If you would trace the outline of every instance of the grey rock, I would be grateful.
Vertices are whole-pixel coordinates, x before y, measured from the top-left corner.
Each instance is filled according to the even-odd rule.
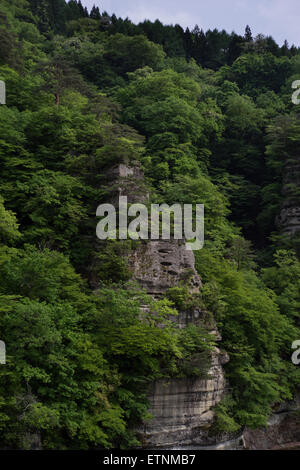
[[[145,423],[143,428],[140,432],[144,445],[149,448],[168,448],[174,446],[198,446],[209,442],[209,429],[214,419],[214,412],[212,408],[219,403],[226,391],[226,383],[223,372],[218,348],[215,348],[212,359],[212,363],[209,373],[209,378],[204,380],[197,378],[189,378],[165,380],[159,380],[152,384],[149,395],[150,405],[149,413],[153,415],[153,419],[147,423]]]
[[[197,446],[217,442],[209,437],[209,430],[214,420],[214,414],[213,407],[219,403],[226,391],[226,382],[222,366],[229,360],[228,355],[217,348],[213,349],[211,360],[211,366],[206,379],[194,378],[187,378],[155,381],[149,389],[150,413],[154,417],[142,426],[138,431],[144,447],[159,448],[169,448],[173,446]],[[165,294],[168,289],[183,283],[188,285],[190,293],[199,293],[202,286],[201,280],[195,268],[194,252],[186,249],[185,240],[155,240],[141,241],[130,256],[129,261],[134,278],[147,293],[155,298]],[[111,194],[111,201],[116,201],[120,195],[127,196],[129,203],[139,202],[144,203],[148,201],[148,195],[144,181],[144,176],[138,164],[133,166],[120,164],[108,172],[107,178]],[[195,308],[193,312],[180,312],[176,320],[179,328],[184,328],[189,322],[196,322],[202,317],[201,308]],[[213,320],[210,333],[220,342],[221,338]],[[147,311],[148,305],[142,305],[142,311]]]
[[[189,281],[189,285],[191,292],[197,292],[201,286],[201,280],[194,267],[194,256],[192,251],[186,250],[184,241],[172,240],[162,240],[154,241],[152,240],[147,243],[142,243],[133,254],[130,261],[134,271],[134,276],[141,286],[147,290],[148,294],[153,295],[163,294],[169,288],[177,285],[183,278],[185,273],[189,270],[192,274],[191,278]]]
[[[213,349],[211,365],[207,379],[191,378],[160,380],[153,383],[148,394],[150,405],[149,412],[154,418],[145,424],[138,432],[145,448],[172,448],[172,446],[199,446],[210,443],[209,430],[214,420],[214,414],[213,407],[219,403],[226,392],[226,382],[222,366],[229,360],[227,353],[221,352],[218,347]],[[184,240],[158,240],[140,244],[131,257],[131,263],[135,278],[148,294],[158,297],[166,292],[169,288],[177,285],[185,277],[185,273],[189,272],[188,286],[191,293],[198,293],[203,283],[195,269],[193,252],[186,249]],[[183,328],[190,322],[196,322],[201,315],[200,309],[190,313],[180,312],[177,318],[178,328]],[[220,341],[221,337],[214,323],[210,332]]]

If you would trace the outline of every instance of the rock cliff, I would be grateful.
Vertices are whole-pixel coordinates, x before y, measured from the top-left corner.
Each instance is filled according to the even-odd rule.
[[[203,380],[196,378],[191,378],[164,380],[159,380],[152,384],[149,393],[150,407],[149,412],[153,415],[153,419],[140,430],[141,437],[145,446],[151,448],[165,448],[199,446],[214,442],[213,438],[209,437],[209,430],[214,418],[213,408],[221,399],[226,389],[226,383],[221,365],[228,360],[227,354],[221,354],[219,349],[215,348],[212,359],[212,364],[209,372],[210,378]]]
[[[211,434],[210,430],[214,420],[214,406],[220,402],[227,389],[227,384],[224,375],[223,366],[230,358],[216,346],[211,355],[211,365],[206,378],[189,377],[178,379],[158,380],[152,383],[148,391],[150,406],[148,411],[153,417],[137,430],[144,448],[159,449],[237,449],[243,447],[247,449],[268,449],[291,443],[300,441],[299,428],[299,401],[281,405],[270,418],[267,428],[254,430],[246,429],[237,437],[224,436],[219,439]],[[199,276],[195,269],[193,251],[186,250],[185,240],[144,240],[139,242],[129,256],[129,264],[133,277],[146,292],[155,298],[165,295],[168,289],[183,283],[188,283],[189,293],[198,294],[201,290],[202,284]],[[110,202],[117,204],[119,196],[127,196],[128,203],[149,203],[149,196],[142,171],[137,164],[131,166],[120,164],[108,172],[106,176]],[[293,187],[300,181],[298,168],[286,168],[283,191],[285,197],[278,220],[283,232],[293,235],[300,229],[300,209],[293,194]],[[178,328],[184,328],[190,323],[196,323],[203,320],[203,313],[199,305],[191,311],[181,311],[176,319]],[[213,319],[208,327],[209,332],[215,336],[217,341],[222,340]]]
[[[213,407],[220,401],[226,390],[226,385],[222,365],[228,361],[228,355],[215,348],[212,355],[211,367],[208,373],[209,378],[205,379],[191,378],[164,380],[155,381],[149,389],[150,413],[154,418],[140,430],[140,435],[145,446],[153,448],[168,448],[176,445],[187,446],[204,444],[210,442],[208,431],[214,419]],[[158,297],[166,292],[168,288],[175,286],[182,280],[186,271],[190,272],[189,286],[190,292],[197,293],[201,287],[201,281],[194,267],[194,252],[186,250],[184,241],[170,240],[151,241],[141,244],[132,256],[131,261],[135,278],[143,288],[147,290],[148,294]],[[198,321],[202,314],[200,308],[196,308],[191,312],[180,312],[177,319],[179,328],[185,327],[188,323]],[[210,332],[215,335],[217,339],[221,340],[213,321]]]
[[[286,165],[285,166],[283,174],[283,185],[282,190],[283,200],[280,213],[277,219],[277,225],[281,228],[282,232],[290,236],[293,236],[300,233],[300,199],[299,195],[300,179],[300,162],[296,160]]]
[[[208,431],[214,419],[213,407],[220,401],[226,390],[226,382],[222,366],[230,359],[216,347],[212,353],[211,364],[207,379],[191,378],[164,380],[159,380],[152,384],[149,390],[150,413],[154,418],[143,425],[139,430],[140,437],[145,447],[158,448],[171,448],[175,446],[197,446],[207,444],[210,440]],[[130,264],[133,276],[149,295],[158,297],[166,293],[168,289],[177,285],[185,278],[185,273],[189,272],[188,281],[190,293],[197,293],[201,288],[201,280],[195,269],[193,251],[187,251],[184,240],[150,240],[140,242],[135,250],[130,254]],[[143,179],[143,174],[138,166],[119,165],[110,172],[112,200],[121,195],[126,195],[129,203],[146,202],[148,198]],[[200,308],[196,308],[191,312],[180,312],[177,319],[179,328],[183,328],[190,322],[197,322],[201,317],[202,313]],[[213,320],[210,329],[210,333],[216,336],[217,341],[221,339]]]

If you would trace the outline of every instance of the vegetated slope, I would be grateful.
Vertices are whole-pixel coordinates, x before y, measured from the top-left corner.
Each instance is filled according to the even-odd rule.
[[[278,47],[271,37],[253,39],[248,27],[244,37],[216,31],[189,30],[148,22],[138,25],[93,10],[90,14],[75,0],[12,1],[0,0],[0,78],[7,83],[7,105],[0,107],[1,210],[0,289],[0,338],[7,342],[7,365],[0,368],[0,446],[28,449],[34,440],[45,448],[87,448],[137,445],[134,428],[147,414],[146,384],[159,377],[183,377],[182,363],[205,349],[208,340],[204,329],[189,327],[179,331],[166,319],[187,301],[184,284],[156,303],[129,283],[128,252],[134,248],[130,242],[108,242],[99,254],[96,244],[96,207],[106,199],[105,176],[107,169],[120,162],[141,162],[153,202],[205,203],[205,247],[196,254],[197,269],[204,283],[199,304],[216,318],[223,338],[222,347],[231,355],[226,368],[232,394],[218,407],[214,432],[237,431],[243,424],[254,428],[265,423],[273,404],[292,396],[300,384],[299,369],[291,363],[291,343],[300,337],[299,313],[300,271],[298,234],[285,234],[274,223],[285,203],[286,191],[281,185],[288,184],[289,203],[299,206],[299,190],[286,174],[290,160],[297,164],[300,137],[298,108],[291,103],[291,83],[300,75],[300,56],[296,47]],[[152,302],[158,317],[140,316],[140,304]],[[102,285],[97,296],[92,292],[94,278]]]

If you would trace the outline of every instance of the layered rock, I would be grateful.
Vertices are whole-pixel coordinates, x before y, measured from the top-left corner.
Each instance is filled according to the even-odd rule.
[[[148,396],[150,403],[149,413],[154,417],[139,430],[141,439],[145,447],[152,448],[171,448],[175,446],[199,446],[210,442],[209,431],[214,419],[213,407],[220,402],[226,390],[226,382],[222,365],[228,361],[228,355],[217,348],[213,349],[210,368],[206,379],[190,378],[159,380],[151,385]],[[189,272],[189,287],[191,293],[197,293],[201,287],[201,280],[195,269],[193,252],[186,250],[184,241],[173,240],[169,241],[162,240],[160,241],[150,241],[146,244],[141,245],[133,254],[132,261],[134,276],[141,286],[146,289],[149,294],[157,297],[164,293],[171,287],[178,285],[185,273]],[[202,313],[200,308],[196,308],[191,312],[179,312],[177,319],[179,328],[183,328],[190,322],[194,323],[201,319]],[[212,320],[210,333],[216,336],[217,341],[221,339],[215,325]]]
[[[165,380],[159,380],[152,384],[149,394],[150,407],[149,413],[153,415],[153,419],[146,424],[140,432],[144,446],[150,448],[167,448],[203,445],[215,441],[209,435],[209,430],[214,418],[213,407],[221,400],[226,389],[226,383],[222,368],[222,364],[228,361],[227,354],[221,354],[219,349],[215,348],[212,355],[212,363],[209,373],[209,378],[204,380],[197,378],[189,378]]]
[[[300,201],[298,193],[300,185],[300,163],[296,161],[285,166],[283,174],[283,184],[282,193],[284,197],[283,200],[280,213],[277,219],[277,223],[282,232],[290,236],[293,236],[300,232]]]
[[[154,448],[169,448],[175,445],[180,446],[198,445],[210,442],[208,431],[214,419],[213,407],[222,399],[226,389],[226,383],[222,365],[228,361],[227,353],[222,354],[218,348],[213,348],[211,364],[207,379],[193,378],[158,380],[151,385],[148,396],[150,403],[149,413],[154,417],[149,422],[145,423],[140,433],[144,446]],[[176,286],[181,282],[188,282],[190,293],[197,293],[202,288],[201,280],[195,268],[193,251],[186,249],[185,240],[150,240],[139,245],[130,258],[134,276],[142,288],[150,295],[157,297],[164,294],[170,288]],[[177,319],[179,328],[183,328],[190,322],[197,322],[201,317],[202,313],[200,308],[194,308],[193,312],[180,312]],[[210,332],[219,340],[221,339],[213,321]]]
[[[188,378],[164,380],[158,380],[151,385],[148,395],[150,403],[149,413],[154,417],[139,429],[140,437],[145,447],[158,448],[171,448],[175,446],[198,446],[210,443],[209,430],[214,418],[213,407],[220,402],[227,388],[222,365],[228,361],[228,356],[216,347],[212,352],[211,365],[206,379],[194,378]],[[135,250],[129,255],[129,262],[133,277],[148,294],[156,298],[162,296],[170,288],[184,282],[188,283],[190,293],[198,293],[201,288],[201,280],[195,268],[194,261],[194,252],[186,249],[185,240],[176,240],[154,240],[140,241]],[[138,165],[130,166],[121,164],[108,172],[107,179],[111,195],[110,202],[117,201],[120,196],[127,196],[128,203],[147,203],[148,195],[141,170]],[[176,319],[179,328],[184,328],[190,322],[196,323],[201,319],[202,313],[200,307],[188,312],[180,312]],[[210,333],[216,336],[216,340],[221,340],[214,321],[210,321]]]
[[[278,222],[283,232],[293,237],[296,233],[300,232],[300,206],[298,207],[290,207],[286,206],[286,207],[283,206],[281,210],[280,215],[278,219]]]

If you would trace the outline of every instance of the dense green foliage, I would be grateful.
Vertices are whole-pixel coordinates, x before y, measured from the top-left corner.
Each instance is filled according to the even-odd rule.
[[[230,361],[225,367],[231,393],[217,409],[216,432],[237,431],[242,426],[264,426],[274,404],[291,397],[300,385],[300,370],[291,363],[291,343],[300,337],[300,238],[283,235],[275,222],[284,201],[300,206],[297,178],[284,185],[289,168],[299,165],[300,122],[297,107],[291,104],[291,83],[300,76],[300,55],[297,47],[278,46],[271,37],[259,36],[253,40],[249,26],[244,37],[222,31],[183,30],[180,26],[164,26],[158,21],[136,25],[93,8],[90,13],[76,0],[0,0],[0,79],[7,83],[7,105],[0,105],[0,279],[0,338],[7,344],[7,365],[0,368],[0,445],[10,448],[29,448],[37,435],[45,449],[69,449],[138,446],[134,429],[147,415],[147,384],[160,377],[206,376],[213,342],[204,327],[213,314],[223,337],[221,347],[229,353]],[[131,283],[127,255],[135,246],[130,242],[97,243],[95,208],[107,198],[106,171],[116,163],[141,163],[152,202],[205,204],[205,247],[196,254],[196,265],[204,284],[200,294],[192,297],[186,288],[187,278],[156,302]],[[179,310],[190,310],[197,304],[206,315],[202,323],[178,330],[172,320]],[[150,305],[149,312],[140,309],[140,305]]]

